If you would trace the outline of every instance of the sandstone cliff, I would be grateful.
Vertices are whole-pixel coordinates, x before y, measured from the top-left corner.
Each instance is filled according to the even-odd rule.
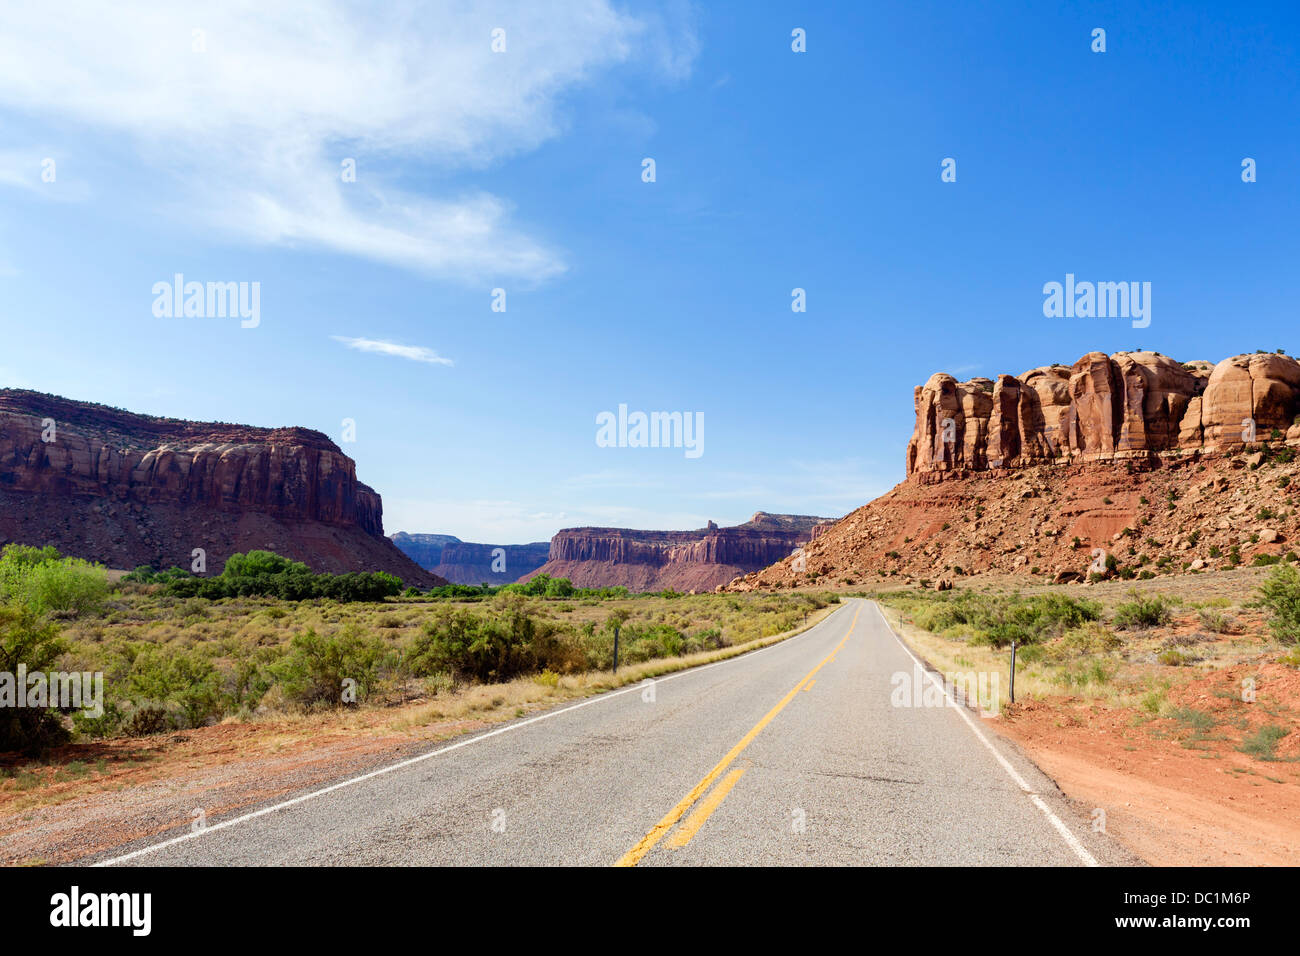
[[[411,534],[400,532],[391,537],[396,546],[423,567],[453,583],[474,585],[486,583],[495,585],[514,582],[538,569],[548,560],[549,542],[537,542],[519,545],[498,545],[464,542],[452,535],[424,534]]]
[[[915,430],[906,452],[907,480],[818,534],[799,555],[730,583],[736,590],[949,580],[970,573],[1028,574],[1042,579],[1083,577],[1101,560],[1127,575],[1180,573],[1267,559],[1289,551],[1300,532],[1300,424],[1300,363],[1284,355],[1260,353],[1207,362],[1180,363],[1152,351],[1109,355],[1090,353],[1075,363],[959,383],[950,375],[936,374],[914,392]]]
[[[648,531],[612,528],[575,528],[562,530],[551,539],[548,561],[537,570],[555,577],[566,577],[582,587],[624,586],[633,591],[649,591],[670,588],[680,591],[710,590],[736,576],[768,565],[784,557],[811,538],[814,528],[828,520],[812,516],[778,515],[759,512],[747,523],[722,529],[713,524],[697,531]]]
[[[1206,362],[1179,363],[1156,352],[1121,352],[1111,357],[1097,351],[1082,357],[1071,366],[1054,365],[1031,370],[1018,376],[1003,375],[960,382],[948,374],[938,373],[914,391],[915,429],[906,454],[906,474],[930,481],[944,473],[1016,467],[1035,462],[1102,461],[1199,450],[1218,451],[1241,447],[1256,438],[1300,438],[1300,426],[1294,423],[1300,408],[1300,363],[1286,355],[1261,353],[1231,357],[1213,366]]]
[[[409,560],[383,536],[380,495],[356,479],[354,462],[322,433],[302,428],[268,429],[152,417],[24,390],[0,389],[0,543],[54,544],[62,552],[124,569],[143,564],[190,567],[193,548],[205,550],[208,574],[219,573],[229,553],[268,548],[322,571],[385,570],[411,584],[436,584],[436,579]]]

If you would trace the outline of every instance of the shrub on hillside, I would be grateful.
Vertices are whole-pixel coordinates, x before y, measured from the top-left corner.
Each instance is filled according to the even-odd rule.
[[[1134,600],[1117,605],[1114,617],[1114,625],[1121,629],[1145,629],[1168,624],[1172,618],[1171,608],[1167,599],[1160,595],[1154,595],[1150,597],[1141,597],[1134,593]]]
[[[1267,610],[1267,623],[1275,639],[1286,645],[1300,644],[1300,574],[1293,565],[1288,563],[1277,566],[1259,589],[1260,603]]]

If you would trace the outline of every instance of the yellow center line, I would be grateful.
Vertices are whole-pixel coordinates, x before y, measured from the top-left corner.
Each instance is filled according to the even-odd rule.
[[[847,632],[835,649],[803,678],[742,738],[712,770],[629,851],[617,861],[616,866],[625,867],[635,866],[682,817],[736,758],[819,671],[829,662],[846,642],[853,631],[861,609],[860,604]]]
[[[816,682],[815,680],[809,680],[803,688],[803,692],[808,692]]]
[[[711,792],[668,840],[668,845],[675,848],[684,847],[698,831],[717,808],[747,769],[742,767],[733,769]]]

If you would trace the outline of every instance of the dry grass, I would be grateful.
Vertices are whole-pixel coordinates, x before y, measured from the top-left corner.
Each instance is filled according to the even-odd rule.
[[[1019,651],[1015,690],[1018,701],[1068,696],[1090,700],[1107,707],[1132,708],[1150,719],[1167,713],[1170,690],[1209,673],[1258,661],[1262,655],[1280,652],[1269,637],[1260,611],[1252,606],[1257,588],[1272,568],[1242,568],[1237,570],[1175,576],[1143,581],[1112,581],[1086,585],[1049,586],[1012,579],[975,579],[962,583],[981,594],[1063,594],[1100,603],[1103,617],[1091,636],[1079,633]],[[887,603],[892,598],[916,598],[925,594],[914,588],[882,594],[882,607],[891,623],[915,651],[945,676],[972,671],[998,674],[1004,698],[1009,689],[1010,651],[966,642],[956,635],[939,635],[920,629]],[[1159,597],[1170,606],[1170,622],[1150,628],[1120,629],[1113,622],[1119,605]]]

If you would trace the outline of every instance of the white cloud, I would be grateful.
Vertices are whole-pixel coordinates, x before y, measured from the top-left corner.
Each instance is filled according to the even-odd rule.
[[[364,338],[353,338],[341,336],[330,336],[336,341],[343,343],[346,347],[360,351],[398,357],[420,362],[450,366],[454,364],[452,360],[443,357],[434,351],[425,347],[404,345],[387,341]]]
[[[506,200],[480,192],[432,197],[401,184],[475,170],[536,146],[563,132],[562,97],[615,65],[639,58],[673,79],[688,71],[698,48],[691,30],[654,14],[640,19],[613,9],[607,0],[551,2],[353,4],[342,0],[308,3],[159,4],[137,0],[108,4],[87,0],[62,5],[55,17],[43,0],[7,2],[0,38],[0,107],[127,138],[145,163],[168,174],[156,186],[179,191],[168,198],[184,217],[248,240],[319,247],[432,274],[467,279],[493,275],[537,281],[564,271],[562,254],[511,221]],[[491,30],[506,29],[506,53],[491,52]],[[342,182],[340,162],[356,159],[357,182]]]

